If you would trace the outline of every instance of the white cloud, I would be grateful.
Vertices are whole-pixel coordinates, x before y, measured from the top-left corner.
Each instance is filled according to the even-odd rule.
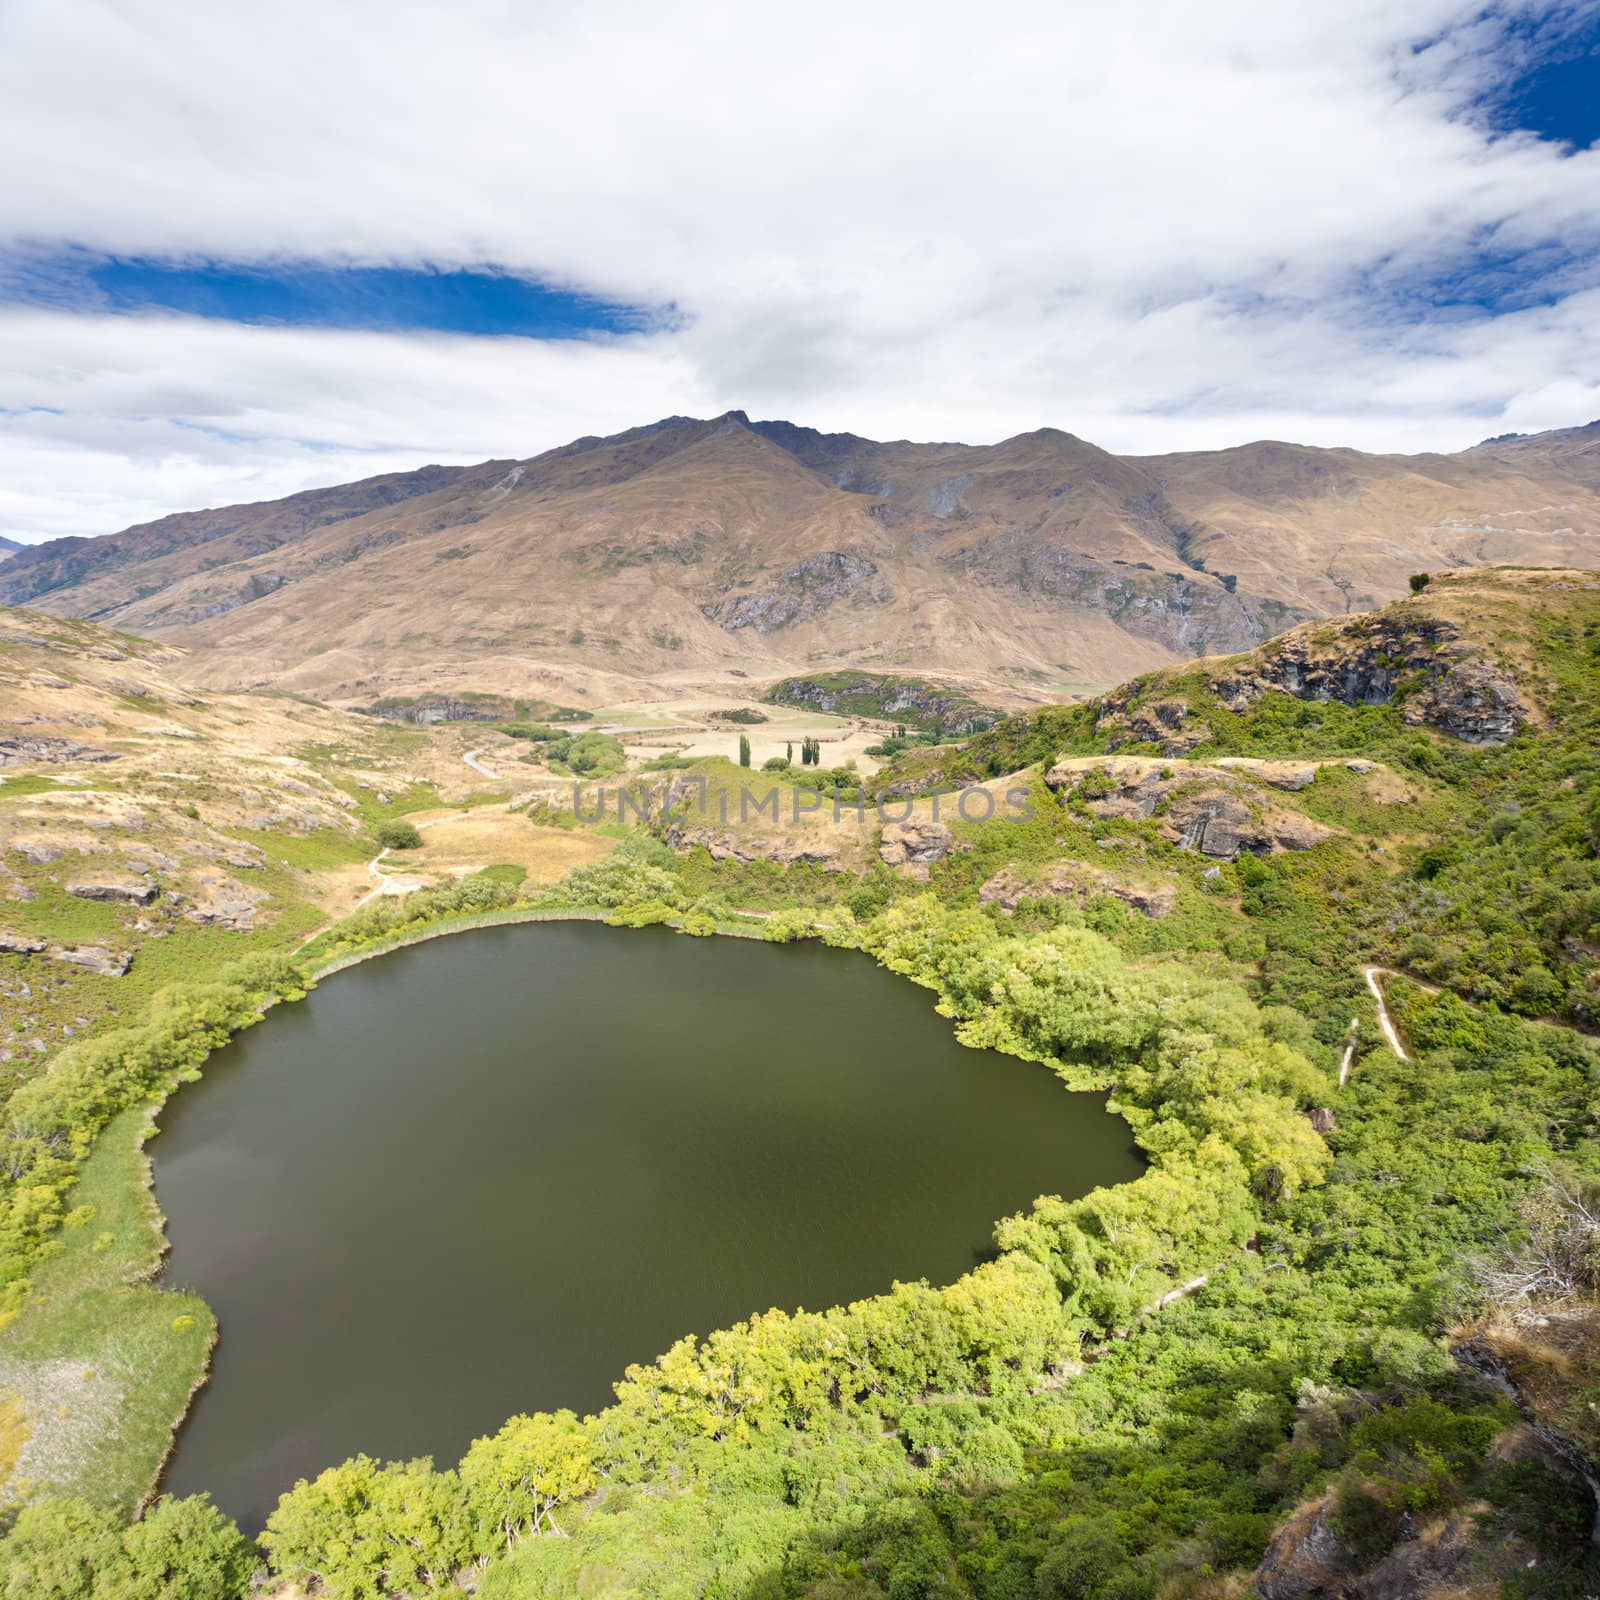
[[[670,329],[590,345],[366,335],[21,311],[0,314],[0,406],[26,414],[0,418],[0,530],[99,531],[180,506],[258,496],[404,463],[515,454],[680,410],[745,409],[883,436],[991,438],[1049,422],[1123,450],[1219,445],[1262,434],[1379,448],[1455,447],[1491,431],[1580,421],[1597,372],[1592,260],[1600,240],[1600,150],[1572,156],[1530,138],[1492,139],[1459,111],[1492,80],[1508,17],[1553,8],[1362,0],[1322,9],[1230,0],[1199,9],[1169,0],[1114,7],[1043,5],[588,6],[307,4],[197,8],[166,0],[15,0],[0,19],[0,239],[130,254],[501,265],[684,314]],[[1504,315],[1423,315],[1429,282],[1483,249],[1520,251],[1553,241],[1567,256],[1556,304]]]

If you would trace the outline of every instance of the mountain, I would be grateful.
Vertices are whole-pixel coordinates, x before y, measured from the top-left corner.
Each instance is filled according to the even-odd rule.
[[[25,548],[19,543],[0,536],[0,561]]]
[[[258,504],[176,515],[97,539],[62,539],[18,551],[0,569],[0,602],[85,618],[189,647],[189,681],[230,688],[268,685],[358,705],[401,692],[480,690],[580,704],[669,695],[685,687],[853,667],[933,674],[1018,704],[1079,693],[1176,660],[1248,648],[1300,621],[1369,608],[1404,594],[1411,572],[1493,564],[1600,566],[1600,425],[1490,442],[1454,455],[1389,456],[1264,441],[1220,451],[1120,458],[1070,434],[1047,428],[990,446],[877,441],[730,414],[709,420],[676,417],[607,438],[589,437],[525,461],[423,469]]]

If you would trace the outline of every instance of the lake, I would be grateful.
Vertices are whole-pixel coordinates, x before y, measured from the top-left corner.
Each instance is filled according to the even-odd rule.
[[[281,1007],[221,1052],[168,1105],[150,1150],[172,1248],[165,1280],[203,1293],[221,1320],[213,1374],[183,1429],[163,1486],[180,1495],[204,1490],[253,1532],[293,1482],[357,1453],[453,1464],[471,1441],[522,1410],[602,1408],[628,1363],[649,1361],[685,1333],[704,1333],[770,1307],[817,1309],[884,1290],[897,1278],[951,1282],[987,1255],[994,1221],[1048,1192],[1072,1196],[1143,1170],[1125,1123],[1105,1111],[1103,1096],[1068,1092],[1046,1067],[960,1046],[929,993],[850,951],[554,922],[479,930],[396,952],[329,979],[303,1003]]]

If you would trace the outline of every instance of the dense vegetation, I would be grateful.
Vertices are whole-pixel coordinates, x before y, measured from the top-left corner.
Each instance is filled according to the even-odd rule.
[[[70,1202],[78,1170],[104,1125],[121,1110],[163,1097],[184,1078],[192,1078],[210,1053],[278,1000],[302,997],[304,979],[298,970],[282,959],[255,957],[223,969],[212,979],[159,991],[141,1024],[112,1030],[59,1051],[47,1073],[22,1086],[10,1099],[0,1152],[0,1316],[12,1315],[27,1295],[29,1269],[60,1247],[59,1228],[70,1219]]]
[[[779,681],[764,696],[769,703],[818,709],[835,714],[893,721],[918,731],[953,736],[974,732],[998,721],[999,713],[978,703],[968,692],[915,677],[879,674],[853,669],[844,669]]]
[[[1141,681],[1116,701],[1052,708],[1008,720],[960,746],[911,751],[873,780],[879,794],[930,780],[952,787],[1051,762],[1061,755],[1160,755],[1159,744],[1128,739],[1116,719],[1152,697],[1183,702],[1207,736],[1185,750],[1187,759],[1358,754],[1380,759],[1415,782],[1427,803],[1408,812],[1360,805],[1334,774],[1322,774],[1312,797],[1313,813],[1406,854],[1406,871],[1396,873],[1370,850],[1312,857],[1279,856],[1241,865],[1245,910],[1272,938],[1262,953],[1264,992],[1289,1004],[1335,997],[1319,967],[1346,974],[1363,959],[1380,959],[1469,996],[1529,1016],[1562,1015],[1587,1027],[1600,1021],[1600,644],[1600,605],[1587,596],[1531,619],[1529,687],[1555,713],[1502,746],[1473,747],[1406,723],[1404,685],[1390,704],[1353,706],[1267,694],[1242,713],[1228,710],[1203,672],[1181,672]]]

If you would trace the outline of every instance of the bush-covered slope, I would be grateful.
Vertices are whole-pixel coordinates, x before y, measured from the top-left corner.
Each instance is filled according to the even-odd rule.
[[[808,707],[831,714],[860,716],[891,721],[916,731],[957,736],[979,731],[998,721],[1001,713],[976,701],[968,692],[921,678],[881,674],[855,670],[842,670],[780,680],[765,693],[769,703]]]
[[[1008,719],[959,748],[910,751],[876,777],[878,793],[918,792],[1095,752],[1207,761],[1233,757],[1367,757],[1386,764],[1412,787],[1385,803],[1360,798],[1353,780],[1324,768],[1304,797],[1304,809],[1362,835],[1364,849],[1240,863],[1244,909],[1271,937],[1263,974],[1274,998],[1328,993],[1311,969],[1332,951],[1341,972],[1361,958],[1382,961],[1527,1016],[1556,1015],[1589,1027],[1600,1019],[1600,585],[1590,574],[1502,571],[1435,577],[1419,596],[1371,615],[1301,628],[1253,653],[1151,675],[1101,699]]]

